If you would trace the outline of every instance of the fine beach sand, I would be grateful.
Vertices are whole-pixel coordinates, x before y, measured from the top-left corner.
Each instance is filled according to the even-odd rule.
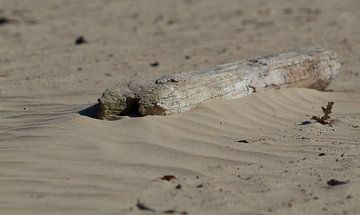
[[[200,0],[169,1],[165,0],[110,0],[44,1],[0,0],[0,17],[8,18],[9,22],[0,23],[0,214],[160,214],[166,212],[172,214],[360,214],[360,83],[360,13],[360,2],[356,0],[300,1],[274,0],[270,1]],[[160,75],[203,68],[247,58],[276,53],[284,49],[318,46],[336,51],[341,58],[342,72],[329,86],[325,92],[297,88],[258,93],[239,99],[207,102],[186,113],[169,116],[126,117],[117,121],[102,121],[78,113],[94,104],[104,89],[123,81],[152,78]],[[322,115],[321,106],[325,106],[329,101],[333,101],[332,126],[315,123],[309,119],[314,115]],[[330,186],[326,183],[331,179],[345,181],[344,185]],[[82,35],[89,42],[75,46],[74,40]],[[169,181],[160,179],[166,174],[177,177]],[[306,120],[312,124],[301,125]]]

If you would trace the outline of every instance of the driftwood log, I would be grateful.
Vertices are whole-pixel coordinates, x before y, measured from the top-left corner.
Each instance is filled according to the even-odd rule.
[[[194,72],[165,75],[153,80],[143,81],[135,81],[118,85],[111,89],[107,89],[98,100],[99,104],[98,118],[112,120],[117,119],[123,115],[137,114],[142,116],[149,115],[167,115],[179,113],[187,111],[201,103],[216,98],[228,99],[237,98],[265,90],[286,87],[303,87],[323,90],[329,83],[334,76],[339,72],[340,64],[337,56],[335,52],[318,48],[306,48],[291,50],[279,54],[235,62],[216,66],[212,68],[199,70]]]

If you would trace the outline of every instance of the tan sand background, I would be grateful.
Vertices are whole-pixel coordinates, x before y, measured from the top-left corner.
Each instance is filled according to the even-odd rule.
[[[0,17],[8,17],[11,21],[0,26],[0,214],[153,214],[172,209],[177,214],[360,214],[360,159],[359,155],[360,123],[360,12],[360,0],[305,0],[299,1],[271,0],[141,0],[0,0]],[[342,72],[331,84],[326,92],[303,89],[289,89],[266,93],[259,93],[242,99],[209,102],[185,114],[165,117],[154,116],[113,121],[101,121],[77,114],[79,110],[94,104],[104,89],[122,81],[150,78],[160,75],[208,67],[241,59],[275,53],[289,48],[319,46],[337,51],[342,60]],[[299,123],[321,113],[320,107],[329,101],[335,101],[333,113],[333,127],[313,123],[301,127]],[[333,178],[350,182],[344,185],[329,187],[325,182]],[[74,39],[82,35],[89,41],[85,44],[75,46]],[[138,200],[156,212],[141,210],[136,205]],[[178,179],[167,181],[159,179],[164,175],[174,175]],[[156,68],[149,65],[154,62],[160,63]],[[238,140],[248,140],[239,144]]]

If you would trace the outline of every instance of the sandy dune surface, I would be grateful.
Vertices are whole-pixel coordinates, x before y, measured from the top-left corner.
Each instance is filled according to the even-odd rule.
[[[360,159],[359,155],[360,127],[360,87],[359,83],[360,49],[359,0],[298,1],[274,0],[270,1],[194,0],[171,1],[159,0],[140,1],[114,0],[44,1],[0,0],[0,214],[360,214]],[[342,60],[342,73],[331,83],[326,92],[295,88],[255,94],[244,98],[224,101],[218,100],[205,103],[187,113],[169,116],[126,117],[117,121],[102,121],[78,113],[94,104],[104,89],[122,81],[150,78],[161,75],[207,67],[240,59],[274,53],[287,49],[317,45],[337,51]],[[334,101],[331,125],[322,125],[309,119],[314,115],[322,116],[321,106]],[[88,43],[76,45],[74,40],[83,35]],[[330,179],[335,179],[345,184],[331,186]]]

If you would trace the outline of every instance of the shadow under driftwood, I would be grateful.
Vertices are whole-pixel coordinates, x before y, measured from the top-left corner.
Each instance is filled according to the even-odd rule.
[[[86,108],[79,111],[78,114],[92,118],[97,119],[101,119],[103,118],[99,117],[99,112],[100,110],[98,102],[97,104],[94,104],[89,107]],[[116,120],[121,119],[125,117],[132,117],[130,118],[138,117],[142,117],[136,110],[135,108],[134,111],[130,111],[123,115],[118,116],[114,116],[113,118],[106,120]]]
[[[83,116],[86,116],[92,118],[98,119],[99,105],[100,104],[95,104],[91,106],[79,111],[78,113]]]

